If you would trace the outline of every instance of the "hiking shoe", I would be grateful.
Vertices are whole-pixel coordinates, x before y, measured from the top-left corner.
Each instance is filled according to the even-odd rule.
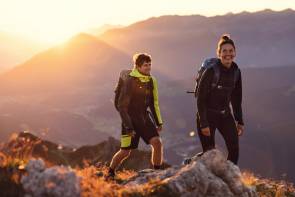
[[[192,159],[190,158],[185,158],[182,163],[184,164],[182,165],[187,165],[191,163]]]
[[[201,157],[204,153],[205,152],[201,152],[197,154],[197,157]]]
[[[107,181],[111,181],[115,180],[115,171],[113,169],[109,168],[107,175],[104,176],[104,180]]]
[[[114,181],[115,179],[115,174],[108,173],[105,177],[104,175],[104,180],[107,181]]]
[[[98,177],[103,177],[103,172],[99,171],[98,171],[94,174]]]

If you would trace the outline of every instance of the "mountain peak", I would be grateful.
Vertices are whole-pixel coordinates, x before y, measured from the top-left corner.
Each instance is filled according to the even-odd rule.
[[[295,10],[291,9],[292,8],[288,8],[283,10],[280,12],[287,13],[294,13],[295,11]]]
[[[290,11],[294,12],[295,10],[292,9],[292,8],[288,8],[283,10],[284,11]]]
[[[98,41],[98,40],[95,36],[85,33],[80,33],[76,35],[69,40],[68,43],[86,43]]]

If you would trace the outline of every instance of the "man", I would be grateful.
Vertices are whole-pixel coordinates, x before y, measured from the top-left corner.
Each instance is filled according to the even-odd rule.
[[[133,58],[134,64],[134,68],[130,71],[121,71],[120,78],[116,89],[115,104],[115,108],[119,111],[122,121],[121,149],[113,156],[107,177],[113,179],[115,175],[115,171],[122,162],[129,157],[131,150],[136,149],[139,143],[139,139],[142,138],[146,144],[150,144],[152,148],[152,152],[151,161],[154,169],[160,169],[162,164],[163,156],[163,147],[159,133],[162,129],[162,124],[163,124],[160,112],[158,98],[158,91],[157,82],[155,78],[151,76],[151,56],[147,54],[135,54]]]

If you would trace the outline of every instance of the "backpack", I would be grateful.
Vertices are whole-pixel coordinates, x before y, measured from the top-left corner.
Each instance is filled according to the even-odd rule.
[[[122,88],[126,83],[127,81],[131,76],[128,74],[130,74],[132,70],[123,70],[120,72],[119,81],[118,79],[117,87],[115,89],[115,96],[114,103],[115,107],[117,110],[118,112],[118,103]],[[153,91],[153,80],[151,79],[149,83],[149,85]]]
[[[218,65],[220,60],[217,58],[206,58],[202,63],[201,67],[199,68],[198,73],[196,79],[196,83],[194,91],[194,94],[197,99],[198,95],[198,92],[199,84],[203,75],[204,71],[210,68],[213,68],[214,72],[213,81],[212,79],[211,86],[211,90],[217,87],[220,77],[220,69]],[[234,76],[234,87],[239,77],[239,69],[235,69]]]
[[[121,92],[123,85],[125,85],[125,84],[127,80],[130,76],[129,75],[131,72],[131,70],[122,70],[120,73],[119,79],[116,87],[114,92],[115,92],[114,104],[117,111],[118,111],[118,102]]]

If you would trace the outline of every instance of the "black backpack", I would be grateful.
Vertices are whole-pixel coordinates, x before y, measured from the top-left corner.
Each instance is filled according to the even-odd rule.
[[[205,59],[202,64],[198,71],[198,73],[196,79],[196,83],[194,91],[194,94],[197,99],[198,95],[198,92],[199,84],[203,75],[204,71],[210,68],[213,68],[214,70],[214,76],[211,85],[211,90],[217,87],[220,77],[220,69],[218,65],[220,60],[217,58],[207,58],[209,59]],[[235,69],[234,76],[234,84],[235,86],[238,79],[239,75],[239,70],[237,69]]]
[[[131,70],[122,70],[120,73],[119,79],[117,85],[115,89],[115,93],[114,104],[117,111],[118,111],[118,101],[120,96],[121,90],[123,86],[126,82],[129,77],[129,75],[131,72]]]

